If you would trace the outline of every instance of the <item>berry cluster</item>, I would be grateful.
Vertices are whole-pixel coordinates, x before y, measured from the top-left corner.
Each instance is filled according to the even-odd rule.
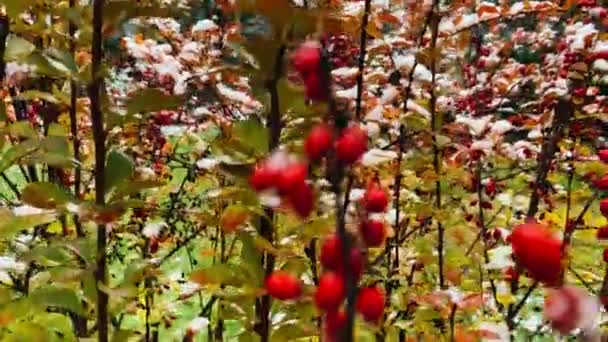
[[[304,146],[307,162],[303,162],[280,152],[276,152],[266,160],[258,164],[250,178],[250,185],[257,191],[274,191],[287,200],[292,208],[303,218],[307,217],[314,206],[312,191],[306,182],[309,163],[321,163],[325,157],[335,158],[336,163],[331,163],[332,167],[347,167],[357,162],[368,149],[368,134],[356,124],[347,125],[335,122],[331,124],[321,123],[313,127],[304,141]],[[363,273],[365,261],[362,247],[381,247],[386,237],[385,223],[373,216],[384,212],[388,205],[388,195],[376,180],[369,183],[361,202],[365,217],[361,220],[358,239],[344,256],[344,242],[337,233],[325,238],[320,247],[320,261],[323,269],[314,294],[314,302],[319,311],[323,314],[324,330],[328,340],[335,340],[339,331],[343,329],[347,321],[346,313],[343,306],[347,290],[347,268],[355,283],[359,282]],[[327,87],[322,84],[322,55],[319,42],[309,42],[301,45],[294,54],[293,66],[303,80],[306,90],[307,99],[314,101],[327,101]],[[281,271],[276,271],[267,277],[265,286],[268,294],[277,300],[295,300],[302,296],[302,282],[294,275]],[[375,287],[364,287],[357,292],[356,308],[366,322],[377,322],[383,317],[385,302],[383,290]]]

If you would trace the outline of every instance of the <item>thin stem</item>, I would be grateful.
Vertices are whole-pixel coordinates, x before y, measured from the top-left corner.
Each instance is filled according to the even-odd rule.
[[[70,129],[72,138],[73,156],[75,161],[77,161],[74,172],[74,193],[76,198],[79,199],[81,194],[81,185],[82,173],[80,153],[80,140],[78,135],[77,118],[77,104],[78,90],[76,82],[73,78],[70,81],[70,106],[69,110],[70,124]],[[69,26],[69,46],[71,55],[74,56],[76,52],[76,36],[75,38],[77,27],[70,19]],[[73,218],[78,238],[79,237],[84,237],[85,235],[78,215],[74,215]],[[69,0],[69,8],[74,8],[76,4],[76,0]]]
[[[357,94],[355,110],[355,116],[358,121],[361,117],[363,88],[364,75],[365,63],[367,44],[367,32],[366,30],[368,25],[371,8],[371,0],[365,0],[364,11],[362,22],[360,40],[360,50],[358,62],[357,89]]]
[[[436,106],[437,98],[435,90],[437,56],[431,59],[430,67],[432,76],[431,80],[430,101],[429,105],[430,109],[433,152],[433,166],[437,180],[435,184],[435,208],[441,211],[442,203],[441,182],[439,176],[441,172],[441,152],[439,148],[436,135],[438,128],[438,119],[436,111]],[[441,289],[445,288],[444,265],[444,227],[438,219],[438,230],[437,249],[438,257],[439,279],[439,285]],[[439,22],[440,18],[434,12],[432,17],[432,26],[431,51],[435,51],[437,43]],[[435,1],[433,5],[433,13],[439,3]]]
[[[481,236],[484,243],[483,248],[483,254],[484,260],[486,264],[490,262],[488,251],[488,241],[487,226],[485,220],[484,210],[483,205],[483,192],[481,180],[482,168],[482,162],[479,160],[477,168],[477,174],[476,178],[477,182],[476,186],[477,188],[478,216],[481,227]],[[497,298],[497,289],[494,282],[493,278],[488,274],[488,279],[490,283],[491,288],[494,300],[501,307],[500,303]]]
[[[103,14],[104,0],[93,0],[93,27],[92,50],[92,60],[91,64],[92,80],[88,88],[91,109],[91,118],[95,150],[95,192],[96,190],[95,203],[99,206],[103,206],[105,202],[105,143],[104,120],[103,113],[101,109],[100,91],[102,83],[101,72],[101,66],[103,54],[102,45],[102,38]],[[107,247],[106,234],[106,226],[100,223],[97,228],[97,266],[95,274],[97,293],[97,315],[98,341],[103,342],[108,342],[108,294],[101,289],[107,285],[106,272]]]
[[[270,152],[279,146],[282,127],[279,97],[278,84],[283,72],[283,61],[286,51],[286,46],[283,44],[278,51],[275,60],[275,69],[273,75],[266,81],[266,88],[270,96],[270,113],[267,122],[267,127],[270,133],[268,145]],[[268,342],[270,337],[270,320],[269,316],[271,307],[271,297],[265,294],[261,299],[256,302],[256,310],[258,321],[256,325],[256,330],[260,336],[261,342]],[[263,238],[272,243],[274,239],[274,210],[271,208],[266,208],[266,218],[261,218],[260,233]],[[270,253],[264,252],[261,260],[265,273],[266,277],[273,272],[275,263],[275,257]]]

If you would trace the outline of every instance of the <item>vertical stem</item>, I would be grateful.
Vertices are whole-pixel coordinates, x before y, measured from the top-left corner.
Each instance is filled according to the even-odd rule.
[[[478,218],[480,223],[481,229],[480,233],[482,238],[483,244],[483,254],[484,260],[487,265],[490,261],[488,250],[487,224],[485,220],[484,210],[482,200],[483,202],[483,192],[481,180],[482,178],[482,162],[480,159],[478,162],[476,174],[476,181],[478,209]],[[489,274],[488,278],[491,288],[493,297],[499,308],[502,309],[502,305],[500,303],[497,298],[497,289],[495,285],[494,280]],[[483,269],[482,271],[482,277],[483,275]]]
[[[361,118],[362,104],[363,84],[364,78],[364,73],[366,53],[367,39],[367,32],[366,30],[368,25],[371,8],[371,0],[365,0],[364,14],[363,14],[361,31],[360,40],[360,50],[358,62],[357,89],[357,94],[355,112],[355,116],[358,121]]]
[[[346,230],[346,224],[345,220],[346,208],[342,200],[342,185],[344,180],[345,170],[345,166],[337,158],[335,151],[328,156],[327,177],[331,184],[332,191],[335,196],[336,231],[341,243],[341,252],[342,260],[345,260],[343,268],[346,286],[346,325],[341,332],[341,341],[349,342],[353,341],[353,337],[355,310],[355,302],[358,289],[357,288],[350,264],[350,253],[352,246],[352,242]],[[331,65],[328,54],[328,51],[324,48],[322,56],[322,84],[328,94],[327,98],[329,110],[329,119],[333,119],[335,132],[335,136],[340,136],[342,129],[336,122],[343,118],[344,113],[339,113],[334,100],[332,88]],[[345,203],[348,199],[348,193],[345,197]]]
[[[103,12],[104,0],[93,0],[93,27],[92,50],[92,81],[88,88],[90,103],[91,118],[95,150],[95,204],[102,207],[105,203],[105,137],[103,115],[101,108],[100,93],[102,82],[101,73],[102,53],[102,38]],[[97,228],[97,265],[95,275],[97,291],[97,315],[98,341],[103,342],[108,342],[108,296],[100,287],[107,285],[106,276],[106,262],[107,254],[106,247],[107,243],[106,238],[106,228],[105,224],[99,224]]]
[[[441,152],[437,144],[437,140],[436,136],[438,128],[438,119],[436,111],[436,94],[435,90],[436,70],[436,62],[437,56],[435,52],[438,35],[438,28],[440,19],[435,10],[439,2],[435,1],[433,5],[431,27],[432,31],[431,46],[431,50],[434,57],[431,60],[430,66],[432,75],[430,95],[431,93],[430,102],[431,126],[432,134],[433,156],[433,166],[437,179],[435,187],[435,209],[440,210],[442,206],[442,200],[440,176],[441,168]],[[439,283],[441,289],[445,288],[444,265],[444,227],[438,219],[438,232],[437,251],[438,255]]]
[[[270,131],[269,146],[269,151],[276,149],[279,145],[282,126],[280,109],[279,96],[277,85],[281,77],[283,68],[283,61],[286,50],[286,46],[282,45],[279,49],[276,57],[274,75],[267,81],[266,88],[270,95],[270,113],[267,122],[267,127]],[[261,342],[268,342],[270,335],[270,324],[269,315],[271,307],[271,297],[265,294],[260,301],[256,302],[256,312],[259,320],[256,329],[261,338]],[[274,237],[274,212],[272,208],[265,209],[267,217],[261,219],[260,235],[272,244]],[[266,277],[272,273],[274,269],[275,259],[271,253],[264,252],[262,259]]]
[[[535,183],[531,197],[527,214],[527,218],[534,218],[539,208],[540,200],[546,189],[547,176],[564,129],[569,120],[573,116],[574,110],[574,106],[570,98],[561,98],[556,105],[555,111],[550,133],[542,147],[541,151],[538,158],[538,163]],[[514,319],[518,311],[525,303],[529,295],[529,293],[520,305],[516,306],[512,304],[509,304],[506,322],[510,330],[515,329],[515,323]],[[511,291],[514,296],[518,293],[519,283],[517,276],[511,282]]]
[[[74,193],[76,198],[79,199],[81,191],[81,176],[80,153],[80,141],[78,136],[77,117],[77,110],[76,108],[77,104],[78,90],[77,85],[74,79],[70,79],[70,107],[69,111],[70,123],[70,129],[72,137],[73,149],[73,154],[74,158],[78,163],[75,168],[74,181]],[[75,35],[77,29],[75,24],[71,21],[69,23],[69,47],[71,55],[74,56],[76,51],[76,39]],[[80,221],[78,215],[74,215],[73,219],[75,224],[77,236],[82,238],[85,235]],[[69,0],[69,7],[73,9],[76,5],[76,0]]]

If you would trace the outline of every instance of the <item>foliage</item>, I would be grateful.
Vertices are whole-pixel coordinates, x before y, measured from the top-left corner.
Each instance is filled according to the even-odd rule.
[[[585,337],[605,330],[605,311],[595,325],[580,332],[544,316],[546,284],[511,256],[510,232],[515,227],[537,221],[561,239],[559,284],[581,287],[608,306],[608,272],[596,231],[607,224],[598,204],[606,193],[608,164],[596,155],[608,146],[608,29],[607,1],[472,1],[157,0],[127,1],[3,0],[0,32],[3,78],[0,133],[0,339],[10,341],[103,340],[97,290],[108,295],[109,334],[112,340],[258,341],[331,340],[329,316],[315,308],[315,291],[328,264],[322,260],[323,244],[331,233],[361,251],[364,271],[359,280],[347,265],[346,310],[355,315],[354,295],[362,288],[371,304],[354,317],[354,340],[416,341],[425,340],[475,341],[480,339],[553,340],[559,333]],[[252,174],[280,159],[281,170],[270,175],[277,183],[295,164],[305,170],[306,187],[275,192],[250,186]],[[265,280],[277,270],[296,277],[295,298],[283,301],[270,298]],[[302,46],[321,52],[313,74],[298,63]],[[107,238],[107,276],[98,274],[98,231]],[[102,135],[92,127],[97,114],[92,85],[101,86]],[[101,29],[104,57],[98,66],[93,55],[96,29]],[[95,29],[93,4],[103,3],[103,26]],[[367,287],[381,289],[386,301],[382,318],[376,319],[378,292]],[[368,219],[387,229],[371,237],[360,230],[371,225]],[[96,157],[95,147],[105,146],[108,152]],[[307,141],[316,128],[321,141]]]

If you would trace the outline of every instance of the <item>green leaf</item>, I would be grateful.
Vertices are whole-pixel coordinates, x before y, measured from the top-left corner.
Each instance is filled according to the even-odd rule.
[[[71,196],[64,189],[60,188],[57,184],[48,182],[37,182],[28,184],[26,188],[22,192],[21,200],[25,203],[38,208],[49,209],[54,209],[67,203],[71,200]]]
[[[157,112],[161,110],[166,110],[179,108],[182,104],[184,100],[181,97],[166,95],[158,89],[152,88],[147,88],[137,92],[126,102],[127,113],[130,114]]]
[[[312,324],[301,321],[293,323],[281,325],[273,331],[271,336],[271,340],[276,341],[292,341],[304,338],[309,338],[318,335],[316,327]]]
[[[39,146],[39,141],[35,139],[30,139],[20,143],[16,145],[11,146],[0,158],[0,172],[3,172],[10,167],[17,163],[23,158],[28,155],[34,153]]]
[[[60,101],[54,96],[50,93],[37,90],[30,90],[23,92],[20,96],[22,99],[27,100],[35,100],[39,99],[52,103],[59,103]]]
[[[23,138],[33,138],[37,136],[37,134],[28,121],[19,121],[12,124],[8,127],[8,132],[12,135]]]
[[[232,130],[234,138],[238,140],[241,143],[251,147],[260,154],[265,154],[268,150],[268,146],[269,134],[267,129],[256,117],[248,120],[235,123]]]
[[[244,232],[239,235],[242,246],[241,251],[241,262],[252,278],[252,285],[257,286],[261,286],[263,279],[264,271],[260,262],[262,254],[256,247],[255,242],[253,238],[250,234]]]
[[[22,321],[12,327],[12,332],[2,341],[11,342],[18,342],[41,341],[47,341],[49,338],[49,331],[45,327],[37,323]]]
[[[26,57],[32,53],[35,49],[35,45],[27,40],[22,38],[15,35],[9,35],[6,43],[5,58],[7,60],[15,60],[22,59]],[[28,2],[26,1],[21,1],[17,0],[16,2]]]
[[[74,335],[72,328],[72,324],[69,317],[65,315],[57,313],[45,313],[36,316],[36,323],[48,328],[50,333],[51,332],[56,334],[59,341],[77,341]]]
[[[46,307],[52,307],[65,309],[80,315],[84,315],[84,311],[80,299],[74,291],[66,288],[50,287],[43,288],[40,288],[30,295],[33,302]]]
[[[40,76],[46,76],[50,77],[59,78],[69,76],[70,72],[65,66],[55,60],[38,51],[35,51],[26,58],[25,62],[36,67],[36,74]]]
[[[3,224],[0,224],[0,236],[5,238],[13,235],[19,232],[36,226],[50,223],[54,221],[57,217],[52,213],[48,213],[27,215],[15,216],[10,213],[4,212],[0,214],[0,221]]]
[[[128,342],[131,337],[135,335],[136,331],[128,330],[118,330],[113,333],[112,339],[111,342]]]
[[[215,284],[220,285],[218,284],[237,286],[242,285],[245,283],[251,284],[251,279],[245,278],[244,269],[238,266],[230,264],[215,264],[208,267],[198,269],[192,272],[190,276],[191,280],[202,285]]]
[[[163,181],[157,180],[138,180],[132,181],[128,180],[117,184],[112,194],[111,201],[117,200],[125,197],[134,195],[140,193],[141,191],[162,186],[165,184]]]
[[[106,162],[105,177],[105,183],[106,193],[108,192],[117,185],[133,176],[134,172],[134,164],[130,157],[123,153],[117,150],[113,150],[108,154]]]

